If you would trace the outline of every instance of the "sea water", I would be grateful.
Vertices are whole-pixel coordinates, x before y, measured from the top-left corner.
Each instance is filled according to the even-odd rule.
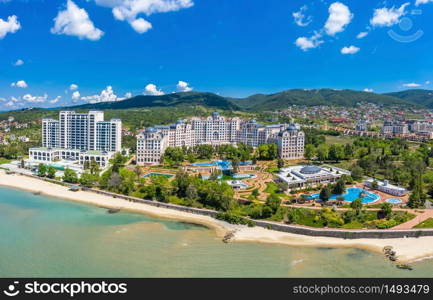
[[[429,260],[413,263],[414,271],[399,270],[380,254],[352,248],[310,248],[254,243],[224,243],[215,235],[214,231],[198,225],[150,217],[145,215],[125,212],[109,214],[106,209],[6,188],[0,187],[0,276],[5,277],[417,277],[433,275],[433,261]]]

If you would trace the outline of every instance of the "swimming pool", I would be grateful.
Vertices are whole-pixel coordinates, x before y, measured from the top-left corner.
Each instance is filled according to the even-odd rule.
[[[390,198],[386,200],[385,201],[385,202],[393,204],[398,204],[402,203],[402,200],[395,198]]]
[[[231,176],[236,179],[246,179],[255,178],[258,176],[254,174],[235,174]]]
[[[174,176],[173,174],[161,173],[151,172],[153,173],[148,173],[144,175],[143,174],[143,178],[150,177],[160,176],[168,178],[170,178]]]
[[[335,200],[340,196],[344,197],[344,201],[351,202],[358,198],[361,198],[363,204],[367,204],[375,202],[379,200],[380,196],[377,194],[369,192],[357,187],[351,187],[346,189],[346,193],[341,195],[337,195],[333,194],[331,195],[330,200]],[[311,195],[310,194],[310,199],[306,198],[309,200],[314,199],[319,199],[319,197],[320,193],[316,193]],[[364,192],[364,197],[360,197],[361,192]]]
[[[207,180],[211,177],[209,176],[202,176],[202,179]],[[222,179],[222,177],[224,176],[220,175],[216,178],[218,179]]]
[[[190,165],[197,167],[205,167],[218,166],[218,169],[223,170],[228,170],[232,169],[232,165],[231,161],[225,160],[219,160],[217,161],[211,162],[197,163],[193,163]],[[244,162],[240,162],[239,165],[250,165],[253,163],[250,161],[242,161]]]
[[[232,188],[239,189],[244,189],[248,187],[248,185],[238,180],[230,180],[226,181]]]

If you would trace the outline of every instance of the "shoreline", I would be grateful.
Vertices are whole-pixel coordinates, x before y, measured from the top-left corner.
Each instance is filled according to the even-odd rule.
[[[234,231],[234,235],[231,241],[238,242],[254,242],[272,244],[279,244],[291,246],[310,247],[356,248],[383,254],[384,246],[392,246],[397,255],[399,263],[410,263],[433,258],[433,237],[378,239],[363,238],[354,240],[328,237],[318,237],[281,232],[258,227],[250,227],[230,224],[210,217],[166,208],[152,206],[147,204],[131,202],[120,199],[85,191],[71,192],[67,187],[18,174],[8,175],[0,169],[0,186],[3,186],[56,198],[73,201],[108,209],[118,209],[138,213],[146,214],[154,217],[187,222],[203,225],[214,231],[218,237],[222,237],[230,231]]]

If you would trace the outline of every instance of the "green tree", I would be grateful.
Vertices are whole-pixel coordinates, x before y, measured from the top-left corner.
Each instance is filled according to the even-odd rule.
[[[332,193],[335,194],[339,195],[344,194],[346,190],[345,186],[345,182],[344,179],[340,178],[336,183],[333,188]]]
[[[91,160],[89,168],[90,168],[90,173],[93,174],[99,174],[100,170],[100,166],[95,160]]]
[[[409,199],[408,206],[412,208],[419,208],[424,206],[427,197],[426,196],[423,189],[423,183],[422,178],[420,173],[418,173],[413,175],[414,177],[414,185],[410,194]]]
[[[363,173],[363,169],[362,168],[358,166],[353,166],[355,167],[352,167],[350,171],[351,171],[351,175],[353,179],[354,180],[359,181],[357,180],[361,180],[364,175]]]
[[[278,158],[277,161],[277,167],[280,169],[284,167],[284,160],[280,158]]]
[[[319,197],[323,202],[327,202],[331,196],[331,191],[329,186],[327,185],[323,187],[320,192]]]
[[[253,190],[251,194],[256,200],[259,195],[260,195],[259,190],[258,188],[257,188]]]
[[[336,162],[338,162],[342,159],[344,158],[344,150],[342,146],[343,145],[340,145],[332,144],[329,149],[328,158],[328,159],[333,160]]]
[[[41,164],[38,165],[38,176],[41,177],[45,177],[47,172],[47,168],[46,165],[41,163]]]
[[[55,178],[56,170],[53,166],[49,166],[47,169],[47,177],[51,179],[54,179]]]
[[[311,161],[311,159],[315,156],[316,152],[316,147],[312,144],[306,144],[305,147],[304,151],[304,155],[307,160]]]
[[[356,213],[356,215],[359,215],[363,206],[362,201],[362,199],[360,198],[356,198],[358,199],[353,200],[350,205],[350,206]]]
[[[63,181],[69,183],[78,183],[78,178],[77,174],[74,170],[67,168],[64,171]]]
[[[265,206],[269,206],[267,207],[271,208],[273,215],[277,211],[281,204],[281,200],[278,195],[277,196],[274,192],[267,197],[265,204]]]
[[[79,180],[80,184],[84,186],[89,187],[89,188],[94,186],[97,181],[97,175],[92,174],[87,171],[83,173],[82,173]]]
[[[385,218],[389,220],[391,218],[392,212],[392,204],[386,202],[382,204],[381,207],[380,211],[378,213],[378,218],[380,219]]]
[[[318,159],[322,162],[327,160],[329,155],[329,150],[327,145],[325,144],[321,144],[317,149],[317,153]]]
[[[136,174],[137,179],[141,178],[143,174],[143,170],[140,166],[136,165],[134,169],[134,173]]]
[[[232,161],[232,173],[236,174],[239,173],[239,168],[240,162],[238,158],[234,158]]]

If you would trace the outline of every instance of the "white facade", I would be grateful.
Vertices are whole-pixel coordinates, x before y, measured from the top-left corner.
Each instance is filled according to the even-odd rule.
[[[100,111],[90,111],[87,113],[77,113],[73,111],[61,111],[59,114],[59,120],[55,120],[48,118],[42,119],[42,148],[29,148],[30,163],[35,163],[64,162],[68,164],[75,163],[79,165],[83,165],[85,161],[95,160],[103,168],[108,167],[109,160],[115,153],[121,151],[121,130],[122,124],[120,119],[113,119],[109,121],[104,121],[104,113]]]
[[[376,180],[376,181],[378,185],[377,190],[378,190],[385,193],[396,196],[403,196],[407,194],[407,189],[403,187],[390,184],[387,180],[382,181]],[[371,188],[373,187],[373,183],[375,180],[371,178],[368,179],[364,181],[364,185],[365,185]]]
[[[342,175],[350,175],[351,173],[346,170],[334,167],[325,166],[321,167],[312,165],[308,166],[299,165],[297,166],[293,166],[281,169],[277,175],[278,181],[287,182],[289,189],[296,188],[302,188],[310,186],[315,186],[319,184],[323,184],[332,182],[336,182]]]
[[[117,152],[121,151],[121,120],[117,119],[113,119],[110,121],[104,121],[104,113],[100,111],[89,111],[89,113],[77,113],[73,111],[61,111],[59,114],[59,121],[51,119],[44,119],[42,122],[42,146],[49,148],[77,149],[85,151],[92,150]]]
[[[189,121],[181,120],[171,125],[148,128],[137,136],[137,164],[141,165],[148,164],[159,164],[162,156],[167,147],[190,147],[202,144],[218,145],[229,144],[236,145],[240,143],[256,147],[262,144],[271,143],[276,143],[279,147],[279,154],[284,159],[297,159],[303,157],[304,149],[304,133],[297,127],[291,124],[288,128],[286,124],[271,125],[265,126],[253,120],[242,120],[238,118],[226,118],[214,112],[210,117],[204,118],[193,117]]]
[[[94,160],[99,164],[102,169],[108,166],[109,160],[113,155],[113,152],[99,151],[83,151],[76,149],[50,148],[42,147],[40,148],[30,148],[29,153],[30,163],[42,163],[47,164],[54,163],[58,163],[59,166],[65,165],[69,166],[74,163],[81,165],[84,165],[84,162]]]
[[[408,134],[409,132],[409,128],[407,124],[403,122],[397,121],[385,121],[383,126],[382,129],[382,133],[385,134],[393,134],[391,135],[398,134]]]
[[[162,156],[165,150],[168,146],[168,140],[169,136],[160,131],[154,128],[148,128],[137,136],[137,140],[136,161],[138,165],[155,164],[159,164]]]
[[[288,160],[295,159],[302,159],[304,156],[304,151],[305,135],[303,131],[301,131],[291,124],[287,129],[279,133],[277,139],[278,151],[280,158]]]

